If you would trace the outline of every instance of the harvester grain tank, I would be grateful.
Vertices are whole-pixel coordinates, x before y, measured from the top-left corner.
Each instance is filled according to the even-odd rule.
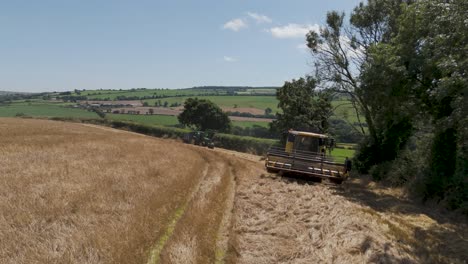
[[[340,183],[347,178],[351,167],[351,163],[347,158],[341,157],[331,157],[331,151],[335,144],[334,140],[326,135],[308,132],[290,130],[287,134],[286,142],[284,147],[273,147],[269,149],[265,163],[267,171],[272,173],[283,172],[294,174],[316,177],[321,179],[326,178],[336,183]]]

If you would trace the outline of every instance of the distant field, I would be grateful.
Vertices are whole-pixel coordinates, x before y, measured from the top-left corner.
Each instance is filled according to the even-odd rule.
[[[73,91],[72,95],[77,96],[77,95],[86,96],[90,99],[104,99],[108,98],[111,100],[113,100],[119,96],[123,96],[130,97],[135,96],[139,97],[150,96],[185,96],[183,95],[191,96],[206,95],[215,93],[221,95],[225,94],[232,93],[243,95],[260,94],[275,95],[276,91],[276,88],[271,88],[267,87],[263,88],[252,88],[230,87],[220,87],[218,88],[198,88],[176,89],[141,89],[119,90],[90,90],[80,91],[79,94],[74,92]]]
[[[118,114],[106,114],[106,118],[113,120],[131,121],[147,125],[152,125],[173,126],[179,124],[178,120],[176,116],[156,115],[140,115]],[[233,126],[238,126],[243,128],[248,127],[252,127],[255,125],[264,127],[268,127],[268,122],[262,122],[240,121],[232,121]]]
[[[96,118],[98,117],[96,113],[80,109],[63,107],[63,106],[52,104],[33,104],[29,105],[26,103],[19,104],[14,104],[6,106],[0,106],[0,117],[12,117],[18,114],[18,113],[22,113],[28,116],[43,117],[64,117],[87,118]]]
[[[226,111],[234,112],[236,111],[248,113],[256,115],[263,115],[266,108],[270,108],[274,114],[281,110],[277,107],[278,101],[274,95],[277,89],[268,87],[246,88],[224,88],[220,87],[215,89],[195,88],[197,89],[175,89],[171,90],[157,89],[111,90],[93,90],[81,91],[79,95],[86,96],[90,99],[115,99],[119,96],[142,98],[142,97],[165,96],[169,97],[140,100],[133,100],[134,103],[141,104],[145,102],[151,107],[155,107],[155,103],[174,105],[174,104],[183,105],[186,99],[196,97],[200,99],[208,99],[221,107]],[[74,108],[65,108],[65,106],[71,106],[77,104],[70,102],[61,102],[60,96],[67,96],[54,93],[47,97],[52,98],[58,97],[56,101],[46,101],[41,99],[42,95],[36,99],[15,101],[11,106],[0,106],[0,116],[14,116],[18,113],[23,113],[30,116],[59,117],[70,117],[97,118],[96,113]],[[107,114],[107,119],[118,120],[126,120],[149,125],[173,126],[178,124],[177,118],[173,116],[149,115],[119,115]],[[349,101],[344,96],[337,100],[331,102],[334,108],[333,119],[345,120],[349,125],[357,126],[358,121],[356,112]],[[236,118],[237,121],[233,121],[233,125],[245,128],[256,126],[268,127],[268,121],[256,120],[252,119],[248,120],[240,120]],[[181,107],[171,107],[175,111],[179,111]],[[343,123],[336,126],[343,130]],[[141,107],[145,109],[142,114],[149,108]],[[219,95],[205,95],[216,93]],[[71,95],[77,95],[73,91]],[[156,114],[166,114],[156,112]],[[235,93],[239,95],[231,95]]]
[[[277,104],[278,106],[278,101],[275,96],[198,96],[199,99],[207,99],[222,107],[233,107],[237,105],[237,107],[248,108],[255,108],[263,110],[269,107],[273,110],[273,114],[278,111]],[[183,104],[188,97],[171,97],[173,98],[150,99],[144,101],[149,103],[149,105],[154,105],[159,99],[163,104],[166,100],[170,104],[174,103],[178,103]]]
[[[264,94],[275,95],[277,90],[277,89],[272,88],[270,89],[266,88],[264,89],[248,89],[244,92],[239,92],[236,94]]]
[[[334,148],[331,154],[334,158],[335,157],[337,162],[341,162],[345,160],[345,157],[351,158],[354,156],[355,150],[351,149],[344,149]]]
[[[108,98],[111,100],[115,99],[119,96],[124,96],[128,97],[135,96],[139,97],[150,96],[172,96],[191,95],[189,96],[205,95],[211,93],[227,94],[225,90],[199,89],[173,89],[169,90],[157,89],[147,89],[145,90],[93,90],[81,91],[80,94],[73,93],[73,95],[77,95],[86,96],[90,99],[104,99]]]
[[[358,120],[355,109],[353,107],[350,101],[344,100],[340,100],[338,101],[332,101],[332,106],[335,108],[334,115],[339,118],[348,120],[352,124],[356,122],[357,124]]]
[[[339,147],[347,149],[355,149],[357,148],[357,144],[353,143],[337,143],[337,147]]]
[[[179,123],[176,116],[156,115],[141,115],[119,114],[106,114],[106,118],[113,120],[127,121],[131,121],[147,125],[153,125],[172,126],[176,125]]]

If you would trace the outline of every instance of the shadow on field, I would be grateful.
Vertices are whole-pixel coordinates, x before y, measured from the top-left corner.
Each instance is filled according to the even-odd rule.
[[[443,211],[439,207],[424,205],[417,201],[398,197],[384,192],[390,189],[383,187],[370,187],[370,179],[364,178],[362,179],[353,179],[344,183],[342,188],[336,188],[335,194],[342,196],[351,201],[368,207],[363,207],[362,211],[375,217],[381,223],[389,226],[390,234],[394,236],[407,250],[411,254],[417,256],[421,262],[428,263],[465,263],[468,259],[468,223],[466,217],[449,212]],[[382,255],[383,259],[389,260],[392,264],[391,256],[386,256]],[[377,260],[379,256],[375,256]]]

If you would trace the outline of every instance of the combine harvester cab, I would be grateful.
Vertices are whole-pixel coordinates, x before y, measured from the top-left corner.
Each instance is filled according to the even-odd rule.
[[[330,154],[334,146],[334,140],[325,135],[307,132],[289,130],[288,133],[285,147],[273,147],[268,150],[265,164],[267,171],[272,173],[283,172],[300,175],[304,175],[322,179],[326,178],[335,183],[339,184],[346,179],[351,168],[351,163],[346,157],[332,157]]]

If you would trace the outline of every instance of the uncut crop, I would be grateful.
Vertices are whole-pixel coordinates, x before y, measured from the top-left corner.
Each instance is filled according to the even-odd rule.
[[[173,141],[164,141],[125,132],[76,124],[37,120],[11,119],[0,119],[0,229],[0,258],[2,263],[145,263],[150,249],[163,233],[175,210],[186,201],[186,193],[200,179],[202,172],[196,169],[204,160],[191,149],[179,150],[173,147]]]

